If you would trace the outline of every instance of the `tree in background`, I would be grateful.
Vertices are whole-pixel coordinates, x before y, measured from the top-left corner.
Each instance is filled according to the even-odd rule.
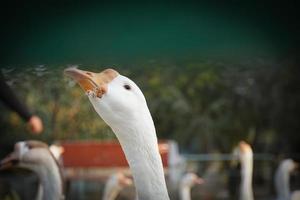
[[[256,145],[256,149],[261,152],[270,152],[281,151],[286,152],[297,151],[287,144],[297,145],[300,139],[298,135],[299,129],[299,69],[295,63],[277,63],[260,59],[240,62],[220,61],[201,61],[193,60],[177,62],[163,61],[156,61],[136,63],[136,67],[119,66],[119,70],[124,74],[129,76],[141,87],[144,92],[156,125],[158,137],[168,139],[175,139],[186,151],[203,153],[215,151],[227,152],[241,139],[246,140]],[[42,117],[45,123],[45,133],[36,138],[46,141],[73,139],[113,139],[114,135],[109,128],[96,115],[80,88],[62,75],[63,67],[55,67],[37,66],[23,69],[11,68],[1,69],[8,80],[8,84],[25,97],[24,101],[30,106],[35,108],[37,113]],[[2,119],[1,130],[2,134],[1,139],[12,140],[27,138],[23,122],[15,114],[7,111],[3,108],[3,115],[9,116]],[[103,68],[94,67],[89,70],[99,71]]]

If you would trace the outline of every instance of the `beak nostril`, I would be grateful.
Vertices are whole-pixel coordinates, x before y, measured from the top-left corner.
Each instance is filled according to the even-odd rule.
[[[92,73],[88,72],[86,72],[86,74],[92,77],[93,76]]]

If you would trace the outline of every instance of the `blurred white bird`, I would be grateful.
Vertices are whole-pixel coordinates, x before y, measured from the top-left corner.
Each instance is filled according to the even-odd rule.
[[[38,175],[40,182],[40,188],[36,198],[39,200],[64,200],[63,189],[63,177],[58,163],[49,149],[47,144],[39,141],[28,140],[30,141],[25,141],[19,142],[15,144],[14,151],[2,160],[1,161],[1,169],[6,168],[16,166],[23,168],[29,169],[33,171]]]

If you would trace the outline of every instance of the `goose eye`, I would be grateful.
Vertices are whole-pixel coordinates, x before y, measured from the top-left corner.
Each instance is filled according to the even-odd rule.
[[[125,83],[124,87],[126,90],[130,90],[131,89],[130,85],[126,84]]]
[[[32,146],[26,143],[25,146],[26,147],[29,149],[33,148],[32,147]]]

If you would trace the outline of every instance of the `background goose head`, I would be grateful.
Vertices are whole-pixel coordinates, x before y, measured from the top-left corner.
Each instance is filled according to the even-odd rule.
[[[253,154],[253,153],[252,149],[250,145],[244,141],[240,141],[237,146],[234,150],[234,156],[238,158],[241,163],[244,163],[250,160],[252,160]]]
[[[111,186],[112,187],[122,188],[125,187],[132,185],[132,179],[127,177],[124,173],[120,172],[113,174],[109,177],[107,181],[107,185]]]
[[[48,145],[44,143],[37,141],[23,141],[15,144],[13,152],[6,157],[1,161],[1,168],[7,168],[5,167],[16,166],[25,167],[31,169],[35,168],[36,165],[43,164],[47,164],[49,161],[49,159],[43,155],[47,154],[51,154],[48,149]]]
[[[183,200],[190,200],[191,198],[191,188],[195,185],[203,184],[204,182],[205,181],[196,174],[191,172],[187,173],[182,177],[182,178],[180,182],[180,186],[179,191],[180,199]]]
[[[65,150],[64,151],[64,147],[61,146],[56,144],[51,144],[49,147],[49,149],[54,157],[55,159],[59,161],[61,158],[61,157]]]
[[[287,158],[289,159],[285,159],[281,162],[281,166],[279,167],[283,168],[281,169],[288,173],[291,173],[292,172],[299,167],[299,163],[295,162],[293,159]]]
[[[203,184],[204,182],[205,181],[196,174],[191,172],[188,173],[186,173],[182,178],[180,182],[182,188],[183,187],[190,187],[190,188],[194,186],[195,185],[199,184]]]

